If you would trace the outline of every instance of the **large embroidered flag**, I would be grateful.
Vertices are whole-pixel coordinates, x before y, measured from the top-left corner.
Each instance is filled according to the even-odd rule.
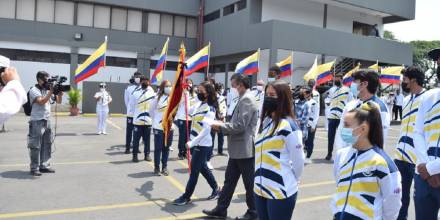
[[[75,71],[75,83],[78,83],[93,75],[97,73],[100,67],[104,67],[105,65],[105,56],[107,48],[107,38],[106,36],[104,43],[94,52],[86,59],[84,63],[79,66]]]
[[[258,49],[255,53],[239,62],[236,67],[235,72],[235,73],[239,73],[249,75],[255,74],[259,72],[259,65],[260,49]]]
[[[394,66],[390,67],[382,68],[380,76],[380,81],[381,83],[392,84],[400,84],[401,78],[402,77],[401,72],[404,67],[405,66]]]
[[[165,69],[166,63],[168,47],[169,39],[168,37],[164,45],[158,61],[157,62],[155,70],[151,78],[151,83],[154,84],[159,85],[160,81],[161,82],[163,77],[163,73]]]
[[[286,60],[281,61],[276,64],[281,70],[280,78],[282,78],[287,77],[292,75],[292,55],[291,55],[285,59]]]
[[[168,100],[168,105],[162,120],[162,125],[164,132],[164,138],[165,146],[167,145],[168,135],[169,133],[180,102],[182,98],[184,90],[184,77],[185,55],[186,51],[182,42],[179,51],[180,52],[177,70],[176,72],[175,79],[173,83],[173,87]]]
[[[350,86],[352,84],[353,80],[352,74],[360,69],[361,65],[359,62],[358,65],[348,72],[347,72],[343,78],[343,84],[346,86]]]
[[[205,47],[203,48],[187,60],[187,65],[185,69],[185,76],[188,76],[197,71],[209,65],[209,61],[210,47],[211,44],[210,43]]]
[[[318,68],[318,74],[316,78],[316,85],[320,85],[325,83],[333,79],[332,68],[335,62],[335,59],[334,61],[319,65],[317,68]]]

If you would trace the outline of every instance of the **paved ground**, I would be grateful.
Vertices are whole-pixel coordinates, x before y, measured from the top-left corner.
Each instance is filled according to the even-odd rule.
[[[195,202],[185,207],[177,207],[168,203],[183,193],[188,177],[186,162],[176,160],[177,152],[171,152],[169,165],[170,177],[157,177],[152,174],[152,164],[147,162],[131,163],[131,155],[124,155],[125,118],[111,118],[107,136],[94,136],[96,117],[58,117],[57,135],[53,163],[57,173],[44,175],[38,178],[32,178],[28,173],[28,151],[26,147],[26,136],[28,131],[27,118],[21,114],[8,121],[7,127],[10,131],[6,133],[0,133],[0,218],[37,219],[191,219],[204,219],[201,210],[214,207],[215,201],[203,201],[212,192],[203,177],[200,178],[195,192]],[[332,219],[329,204],[331,196],[335,189],[332,174],[332,164],[322,160],[326,153],[327,139],[325,129],[319,128],[316,137],[313,164],[306,166],[300,187],[297,205],[294,211],[294,219],[307,220]],[[240,181],[228,213],[232,219],[246,211],[243,194],[244,189]],[[215,168],[214,173],[218,182],[222,185],[227,157],[215,156],[212,161]],[[388,145],[397,142],[398,126],[393,126],[387,139]],[[410,207],[410,219],[414,219],[413,207]],[[177,147],[177,135],[172,146]]]

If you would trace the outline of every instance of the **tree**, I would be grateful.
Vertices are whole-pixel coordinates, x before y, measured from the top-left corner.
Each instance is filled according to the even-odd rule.
[[[394,33],[390,31],[386,30],[384,32],[384,39],[392,40],[396,41],[397,39],[395,37]]]
[[[429,51],[436,48],[440,48],[440,41],[411,41],[410,44],[412,45],[413,49],[413,65],[420,67],[426,74],[426,82],[430,83],[434,82],[435,78],[434,78],[436,70],[435,69],[435,62],[428,57],[427,55]],[[440,81],[440,79],[437,79],[437,81]]]

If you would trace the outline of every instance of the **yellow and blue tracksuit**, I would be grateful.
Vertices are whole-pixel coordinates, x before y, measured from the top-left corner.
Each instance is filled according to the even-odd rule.
[[[173,138],[173,129],[171,128],[168,135],[167,140],[167,144],[165,147],[165,139],[162,124],[163,115],[167,109],[169,96],[166,94],[162,94],[164,95],[160,96],[155,97],[150,109],[150,114],[153,119],[154,149],[154,165],[155,169],[160,169],[160,164],[162,161],[162,169],[166,169],[169,155],[169,147],[171,146]]]
[[[373,147],[367,150],[359,151],[350,147],[339,149],[334,162],[334,174],[337,188],[336,193],[331,202],[332,210],[336,220],[368,219],[381,220],[396,219],[400,208],[400,176],[396,166],[389,156],[381,149],[377,147]]]
[[[151,103],[153,102],[155,95],[154,90],[146,88],[148,89],[135,91],[133,94],[134,98],[137,100],[136,102],[133,120],[134,127],[133,134],[133,156],[137,157],[137,153],[139,152],[139,143],[141,136],[144,143],[144,155],[148,156],[150,152],[150,136],[152,121],[150,114]]]

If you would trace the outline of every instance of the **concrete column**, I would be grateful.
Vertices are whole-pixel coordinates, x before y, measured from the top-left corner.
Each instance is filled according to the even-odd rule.
[[[77,69],[78,65],[78,47],[71,47],[70,60],[70,82],[71,86],[75,89],[77,89],[77,85],[74,81],[75,77],[75,70]]]
[[[225,88],[225,89],[229,87],[228,84],[229,78],[228,74],[229,76],[229,63],[226,63],[225,66],[225,86],[224,84]]]
[[[137,67],[138,71],[142,73],[142,74],[148,76],[146,77],[150,77],[150,56],[151,58],[150,54],[144,51],[145,52],[138,52],[137,55]]]

